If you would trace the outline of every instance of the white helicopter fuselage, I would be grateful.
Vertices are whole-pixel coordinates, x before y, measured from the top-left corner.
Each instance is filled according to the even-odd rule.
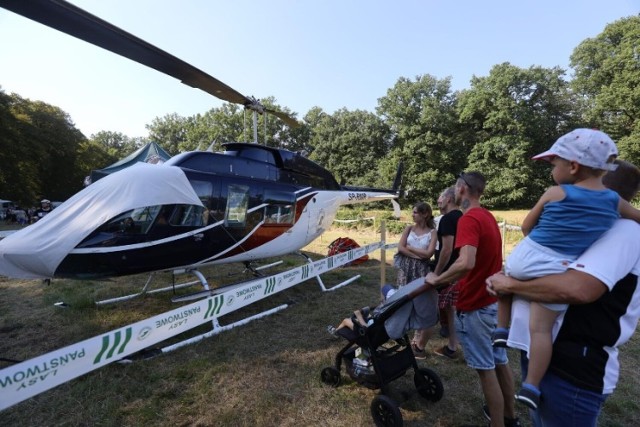
[[[224,153],[198,152],[183,153],[160,165],[137,164],[101,179],[81,191],[38,222],[0,241],[0,275],[16,278],[43,278],[63,277],[78,279],[98,278],[233,262],[247,262],[288,254],[302,249],[329,228],[341,205],[396,198],[394,191],[341,187],[326,170],[295,153],[251,144],[231,143]]]

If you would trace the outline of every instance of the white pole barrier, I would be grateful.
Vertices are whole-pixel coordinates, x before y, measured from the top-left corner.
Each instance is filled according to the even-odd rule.
[[[217,318],[265,298],[348,263],[380,248],[383,244],[378,242],[325,258],[279,274],[246,282],[242,285],[205,299],[120,328],[22,362],[0,370],[0,411],[94,370],[138,352],[156,344],[207,322],[216,322]]]

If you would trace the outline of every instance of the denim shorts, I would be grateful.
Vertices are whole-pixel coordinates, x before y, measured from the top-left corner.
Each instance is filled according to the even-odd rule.
[[[455,319],[455,326],[458,337],[462,345],[466,362],[469,367],[478,370],[490,370],[495,369],[495,365],[503,365],[508,363],[506,348],[494,348],[492,344],[492,335],[495,329],[497,322],[497,303],[495,303],[476,310],[467,312],[458,312]]]

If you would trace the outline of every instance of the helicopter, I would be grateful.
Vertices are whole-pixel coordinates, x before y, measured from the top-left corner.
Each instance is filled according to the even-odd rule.
[[[391,190],[340,185],[330,172],[297,152],[250,143],[230,142],[223,145],[223,152],[197,151],[183,152],[158,165],[139,163],[98,180],[77,193],[39,221],[0,240],[0,275],[12,278],[42,279],[63,278],[86,280],[229,263],[241,262],[247,264],[257,260],[296,252],[320,236],[332,223],[340,205],[395,199],[399,194],[401,167]],[[240,104],[253,113],[255,141],[257,114],[273,114],[292,127],[299,124],[285,113],[266,108],[256,98],[245,96],[199,69],[83,10],[62,0],[0,0],[0,6],[28,18],[160,71],[226,101]]]

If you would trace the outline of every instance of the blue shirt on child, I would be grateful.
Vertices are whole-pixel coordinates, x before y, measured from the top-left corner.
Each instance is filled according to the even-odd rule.
[[[581,254],[606,231],[611,228],[614,222],[619,216],[618,210],[619,198],[617,193],[609,189],[601,190],[593,190],[573,185],[560,185],[566,196],[562,200],[546,203],[537,224],[528,236],[537,243],[562,254],[570,255],[575,257]]]

